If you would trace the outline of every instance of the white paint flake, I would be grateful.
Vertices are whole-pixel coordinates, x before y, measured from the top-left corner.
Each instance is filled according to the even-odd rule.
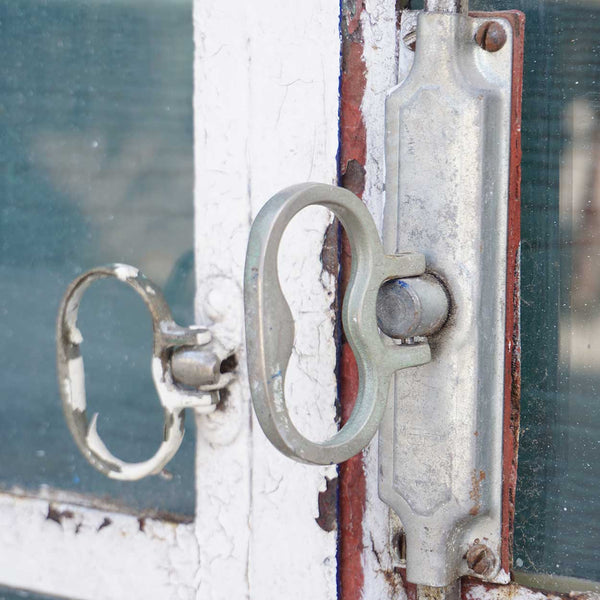
[[[115,264],[114,272],[116,277],[121,281],[125,282],[129,279],[134,279],[139,276],[139,271],[137,268],[130,265],[122,264]]]
[[[384,151],[385,121],[385,100],[388,90],[395,85],[397,68],[396,53],[396,22],[395,5],[385,0],[366,0],[361,18],[364,41],[363,57],[366,69],[366,87],[361,107],[367,135],[366,173],[364,199],[381,233],[383,220],[385,172]],[[391,577],[394,560],[390,546],[389,509],[378,497],[378,434],[363,453],[366,477],[366,504],[363,525],[363,566],[365,573],[363,596],[364,600],[402,600],[407,597],[400,583],[399,576]]]
[[[67,400],[72,409],[82,412],[86,409],[85,375],[83,358],[81,356],[68,360],[67,366],[68,372],[68,379],[60,384],[66,386],[67,394]]]

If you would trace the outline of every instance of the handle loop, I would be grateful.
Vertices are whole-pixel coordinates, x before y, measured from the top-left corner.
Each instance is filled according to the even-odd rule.
[[[376,319],[376,303],[379,286],[388,279],[422,275],[425,270],[425,257],[420,254],[385,255],[374,223],[367,209],[359,198],[343,188],[317,183],[306,183],[284,189],[269,200],[258,214],[251,229],[245,268],[245,309],[247,356],[251,393],[256,414],[263,430],[272,443],[283,453],[301,462],[324,465],[343,462],[361,451],[369,442],[377,430],[385,408],[391,377],[396,370],[429,362],[431,358],[429,345],[425,343],[410,345],[386,345],[378,329]],[[284,397],[285,374],[292,351],[294,336],[293,318],[280,286],[277,267],[278,250],[284,231],[293,217],[304,208],[312,205],[320,205],[329,209],[339,218],[349,238],[353,256],[351,274],[342,310],[344,331],[356,358],[359,372],[359,389],[355,407],[348,421],[338,433],[324,443],[312,442],[299,433],[291,420]]]
[[[111,478],[121,480],[137,480],[160,472],[178,450],[184,435],[184,407],[193,406],[203,412],[212,412],[218,399],[218,395],[205,392],[200,395],[177,387],[173,380],[170,359],[173,347],[183,346],[200,346],[211,342],[211,334],[206,328],[182,328],[174,322],[168,305],[160,289],[134,267],[123,264],[112,264],[91,269],[74,280],[68,288],[60,306],[57,325],[57,367],[60,393],[66,422],[81,452],[94,467]],[[95,280],[115,277],[133,288],[142,298],[152,316],[153,336],[152,377],[164,411],[163,439],[154,456],[144,462],[132,463],[123,461],[112,454],[100,437],[97,430],[97,412],[88,424],[86,410],[85,377],[83,359],[80,352],[82,337],[77,327],[77,319],[80,302],[85,291]]]

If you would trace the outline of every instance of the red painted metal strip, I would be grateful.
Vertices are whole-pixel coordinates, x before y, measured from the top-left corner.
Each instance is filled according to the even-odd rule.
[[[364,576],[362,563],[363,541],[363,521],[366,493],[366,483],[362,453],[339,465],[339,510],[340,530],[338,554],[339,558],[338,566],[340,589],[340,600],[361,600],[364,583]],[[348,343],[342,346],[341,367],[341,379],[342,421],[345,422],[351,414],[358,391],[358,374],[356,362]]]
[[[505,390],[503,456],[503,506],[501,567],[509,572],[512,566],[513,529],[514,521],[520,410],[521,356],[520,333],[520,254],[521,232],[521,127],[525,14],[514,10],[507,18],[511,21],[513,29],[513,62],[511,144],[509,189],[509,206],[506,309],[505,352]]]
[[[361,197],[364,190],[366,151],[366,131],[361,108],[366,83],[362,32],[360,18],[363,8],[361,0],[343,0],[341,25],[342,35],[342,63],[340,101],[340,173],[342,186]],[[366,498],[366,483],[362,453],[339,465],[339,537],[338,560],[339,600],[361,600],[364,583],[364,575],[362,563],[363,545],[363,521]],[[358,392],[358,374],[356,362],[349,346],[344,340],[342,344],[339,387],[342,423],[346,422],[352,412]],[[346,235],[342,235],[340,266],[341,270],[340,297],[343,297],[350,271],[351,255]]]

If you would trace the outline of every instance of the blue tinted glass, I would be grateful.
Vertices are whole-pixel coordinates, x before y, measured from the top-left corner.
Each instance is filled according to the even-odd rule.
[[[0,600],[54,600],[54,598],[48,596],[44,596],[23,591],[11,590],[3,588],[0,588]]]
[[[187,519],[194,511],[194,476],[193,419],[188,418],[186,440],[168,469],[171,473],[134,483],[111,481],[94,471],[79,454],[63,421],[56,381],[54,327],[59,302],[68,283],[82,271],[99,264],[119,262],[133,263],[163,287],[176,319],[183,324],[192,322],[194,284],[193,255],[192,0],[0,0],[0,168],[2,172],[0,203],[0,353],[2,360],[0,386],[1,489],[52,495],[52,490],[65,490],[120,507],[173,513]],[[110,449],[125,460],[140,460],[152,456],[162,437],[162,412],[150,378],[151,326],[143,304],[132,291],[114,282],[101,282],[91,287],[81,306],[81,324],[90,414],[99,411],[99,429]]]
[[[523,570],[600,580],[600,323],[600,3],[594,1],[498,0],[471,0],[472,10],[519,9],[526,13],[523,118],[522,257],[522,375],[521,428],[515,526],[515,566]]]

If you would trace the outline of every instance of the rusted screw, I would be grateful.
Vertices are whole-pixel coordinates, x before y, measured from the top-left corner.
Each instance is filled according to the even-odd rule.
[[[473,572],[483,577],[487,577],[493,574],[496,564],[496,559],[494,554],[488,546],[480,543],[474,543],[469,549],[466,554],[466,558],[468,566]]]
[[[414,52],[416,48],[416,42],[417,36],[416,29],[411,29],[403,38],[403,42],[407,48]]]
[[[489,21],[482,24],[479,28],[475,36],[475,41],[480,47],[489,52],[497,52],[504,46],[507,40],[507,35],[505,29],[497,22],[493,21]]]

